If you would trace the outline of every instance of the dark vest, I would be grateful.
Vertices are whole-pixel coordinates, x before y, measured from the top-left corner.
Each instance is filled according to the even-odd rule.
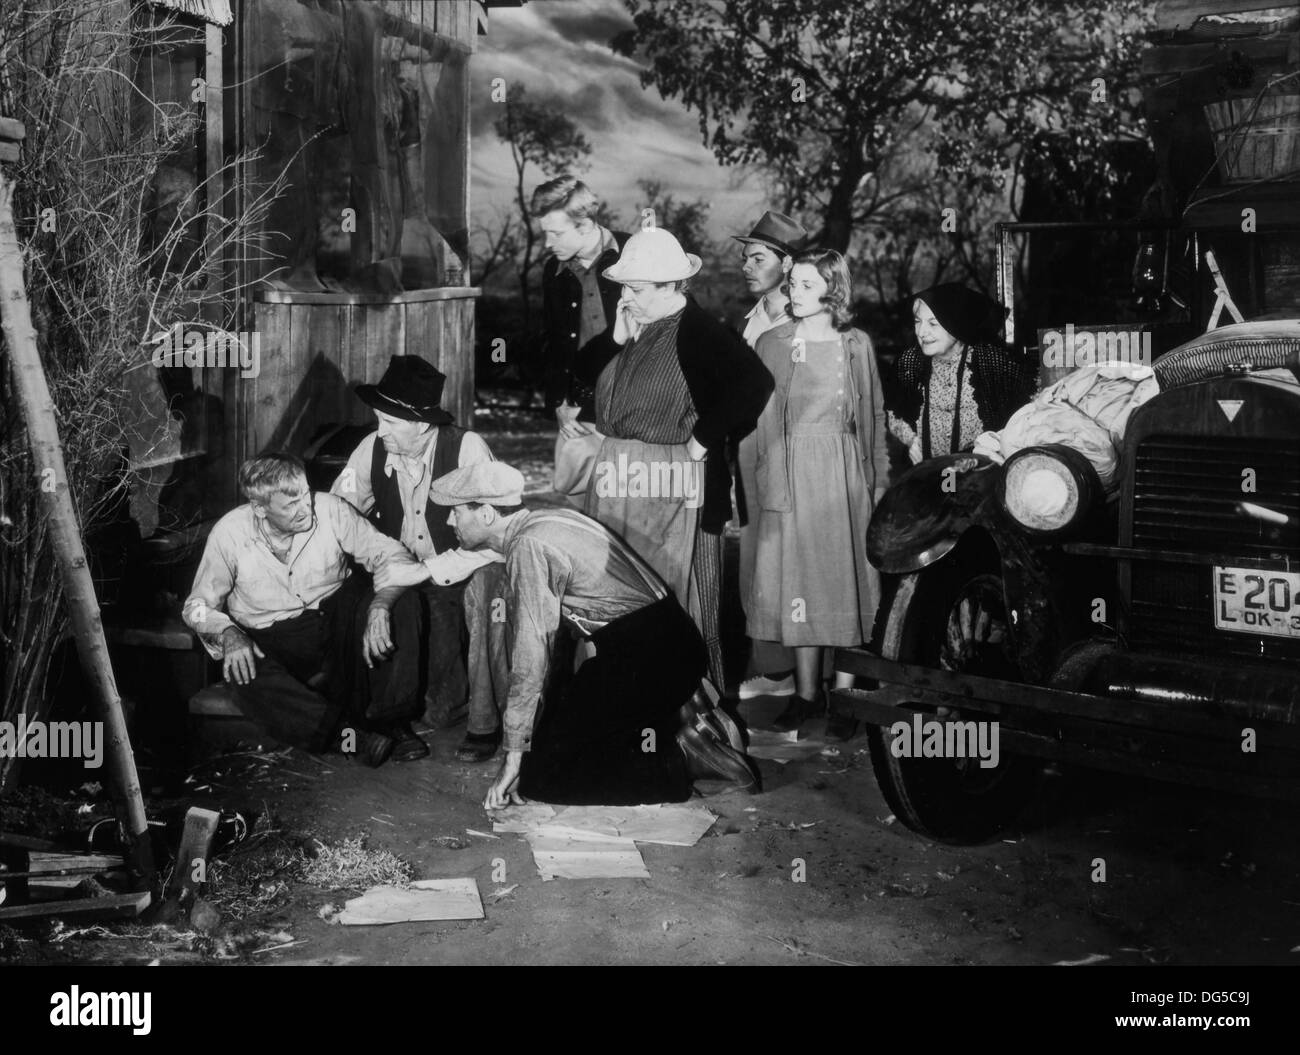
[[[371,465],[371,486],[375,501],[369,517],[371,523],[390,538],[401,540],[404,512],[395,473],[391,476],[384,471],[388,453],[380,440],[376,436]],[[432,481],[459,468],[459,454],[465,430],[452,425],[440,425],[438,431],[432,463]],[[425,511],[426,529],[437,554],[455,548],[458,544],[453,530],[448,523],[449,508],[428,501]]]

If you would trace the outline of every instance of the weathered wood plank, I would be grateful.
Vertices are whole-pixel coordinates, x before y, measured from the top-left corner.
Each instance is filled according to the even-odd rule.
[[[377,383],[386,369],[392,356],[406,354],[406,305],[381,306],[372,305],[364,308],[365,330],[364,352],[365,358],[364,379],[366,383]]]
[[[140,915],[150,904],[151,895],[147,890],[141,892],[108,896],[110,897],[73,899],[37,905],[26,905],[0,909],[0,923],[27,919],[34,920],[56,918],[89,921],[100,919],[132,918]]]
[[[183,904],[197,896],[206,878],[207,862],[220,817],[219,812],[192,806],[187,812],[182,837],[169,890],[178,892]]]
[[[240,459],[253,456],[270,446],[279,419],[283,388],[286,384],[290,336],[290,314],[285,306],[258,303],[256,307],[257,330],[262,334],[260,371],[258,377],[242,382],[241,389],[245,410],[245,449]]]

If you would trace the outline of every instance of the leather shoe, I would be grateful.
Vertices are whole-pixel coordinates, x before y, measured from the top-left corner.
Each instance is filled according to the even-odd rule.
[[[842,742],[846,742],[851,739],[856,733],[858,726],[858,721],[853,715],[832,710],[828,715],[826,723],[826,737]]]
[[[820,692],[815,700],[809,700],[797,695],[792,696],[786,707],[772,722],[772,728],[781,731],[790,731],[798,729],[806,720],[825,714],[826,706],[825,696]]]
[[[392,755],[395,744],[393,738],[382,733],[363,730],[356,731],[355,752],[356,757],[369,767],[376,768],[382,765]]]
[[[732,749],[743,754],[745,750],[745,742],[739,727],[735,721],[710,694],[701,688],[692,697],[679,711],[680,722],[685,726],[692,726],[706,736],[710,735],[722,742],[729,744]]]
[[[693,726],[687,726],[678,732],[676,739],[685,757],[688,771],[693,780],[718,780],[730,782],[739,790],[749,793],[761,792],[761,778],[757,770],[746,756],[734,750],[728,745],[702,733]]]
[[[414,733],[409,724],[402,724],[395,727],[392,732],[392,736],[395,742],[392,752],[393,761],[401,762],[417,760],[428,756],[430,752],[428,745]]]
[[[501,740],[500,731],[487,734],[467,733],[464,739],[455,752],[456,760],[465,763],[481,763],[490,760],[496,753]]]

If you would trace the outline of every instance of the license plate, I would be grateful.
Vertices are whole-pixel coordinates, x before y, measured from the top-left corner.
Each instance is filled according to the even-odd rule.
[[[1300,573],[1267,571],[1263,570],[1215,566],[1213,570],[1214,580],[1214,616],[1216,629],[1250,634],[1300,638]]]

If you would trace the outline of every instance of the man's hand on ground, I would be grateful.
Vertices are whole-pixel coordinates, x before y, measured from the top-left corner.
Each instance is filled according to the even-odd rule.
[[[221,633],[221,644],[223,652],[223,678],[228,682],[244,685],[250,684],[256,675],[255,658],[265,658],[265,654],[239,627],[228,627]]]
[[[367,622],[362,641],[363,657],[368,668],[373,668],[376,663],[385,660],[395,648],[391,635],[391,623],[389,611],[385,608],[373,605],[368,611]]]
[[[522,760],[522,752],[513,750],[507,752],[496,778],[487,793],[484,803],[486,810],[502,808],[509,804],[523,804],[527,801],[519,795],[517,789]]]
[[[374,577],[374,586],[376,590],[392,587],[412,588],[430,579],[429,568],[422,562],[396,562],[390,561],[378,569]]]

